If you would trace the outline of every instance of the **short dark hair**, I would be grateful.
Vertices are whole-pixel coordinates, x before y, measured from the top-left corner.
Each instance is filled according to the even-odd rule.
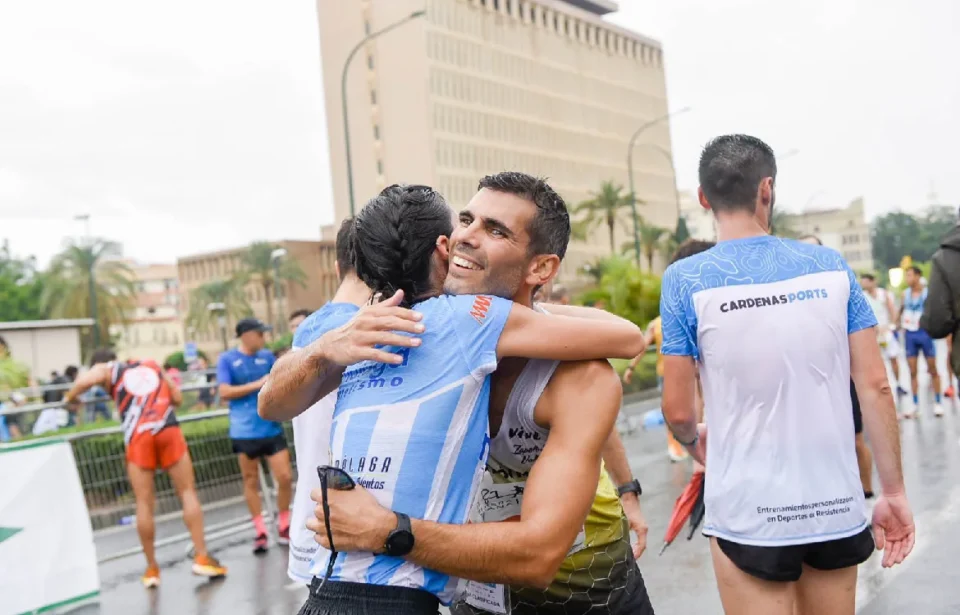
[[[353,246],[355,233],[355,219],[351,217],[343,220],[337,234],[335,242],[336,258],[339,270],[341,282],[346,275],[355,271],[355,258]]]
[[[441,194],[426,185],[394,185],[385,189],[377,196],[370,200],[356,216],[354,241],[355,269],[358,277],[374,291],[388,296],[399,290],[404,290],[404,305],[409,306],[430,291],[431,259],[440,236],[449,237],[453,230],[452,212]]]
[[[819,237],[815,235],[811,234],[806,234],[799,237],[797,241],[802,241],[806,240],[811,239],[817,243],[815,244],[822,246],[823,244]]]
[[[65,376],[72,381],[75,379],[79,371],[78,367],[73,365],[69,365],[71,366],[66,367],[64,373]]]
[[[715,246],[717,242],[690,238],[681,243],[677,248],[671,258],[670,264],[685,258],[707,251]]]
[[[874,274],[870,272],[863,272],[860,274],[860,278],[869,280],[873,281],[877,280]]]
[[[91,366],[101,363],[105,363],[116,360],[117,357],[115,352],[109,348],[98,348],[93,354],[90,361]]]
[[[478,190],[485,188],[495,191],[516,195],[535,204],[537,210],[526,231],[530,238],[529,251],[530,255],[543,254],[554,254],[563,260],[570,240],[571,228],[569,213],[563,198],[547,183],[545,178],[538,178],[522,172],[505,171],[483,177],[479,183]]]
[[[760,184],[765,177],[776,179],[777,169],[775,156],[772,148],[758,138],[741,134],[719,136],[711,141],[702,150],[699,165],[699,178],[700,186],[713,212],[742,210],[754,212],[757,194]]]
[[[288,321],[293,319],[299,316],[301,316],[305,318],[309,316],[312,312],[307,309],[302,308],[292,311],[288,317]]]
[[[915,265],[911,265],[908,269],[908,270],[912,271],[917,275],[921,277],[923,276],[923,272],[922,271],[919,267]]]

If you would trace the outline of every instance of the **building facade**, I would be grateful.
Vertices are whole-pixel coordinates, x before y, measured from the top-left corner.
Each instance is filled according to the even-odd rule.
[[[643,125],[668,114],[662,49],[658,42],[602,20],[602,16],[616,10],[617,3],[605,0],[317,0],[336,218],[337,222],[350,214],[340,84],[348,52],[363,38],[425,8],[426,13],[362,46],[347,70],[346,96],[356,209],[385,186],[395,183],[422,183],[436,187],[455,209],[464,206],[475,193],[480,176],[511,169],[546,177],[572,207],[589,198],[607,179],[627,188],[627,146],[632,134]],[[634,178],[642,216],[653,224],[673,230],[677,217],[668,122],[654,123],[639,136],[634,154]],[[599,227],[585,242],[572,244],[561,277],[571,276],[581,266],[611,253],[606,231]],[[617,229],[616,251],[633,236],[629,223]]]
[[[267,297],[261,284],[255,279],[249,280],[241,290],[250,312],[245,314],[239,309],[230,309],[225,324],[227,345],[233,345],[235,324],[238,316],[252,315],[274,326],[277,333],[284,333],[288,314],[297,309],[316,310],[333,297],[339,284],[335,271],[336,251],[333,241],[306,241],[284,240],[275,245],[287,251],[286,258],[295,260],[306,275],[305,286],[292,282],[281,283],[276,296]],[[176,268],[180,286],[179,305],[186,339],[196,341],[199,348],[213,358],[223,349],[223,338],[215,319],[198,327],[189,318],[191,294],[200,287],[210,282],[229,279],[243,272],[242,258],[246,247],[190,256],[178,259]]]
[[[827,246],[840,252],[855,272],[873,272],[874,268],[870,227],[866,219],[863,199],[856,199],[844,208],[820,210],[788,215],[787,220],[790,229],[799,235],[810,234],[815,235]]]
[[[49,380],[53,371],[62,374],[68,366],[81,366],[83,358],[81,352],[81,335],[87,335],[94,322],[90,317],[80,319],[61,319],[34,321],[0,322],[0,335],[6,343],[11,357],[17,362],[27,366],[31,378],[36,382]]]
[[[116,350],[120,359],[152,359],[160,363],[172,353],[183,348],[183,329],[179,311],[179,293],[176,267],[172,264],[142,264],[125,261],[133,275],[135,307],[127,323],[111,325],[111,334],[116,338]]]

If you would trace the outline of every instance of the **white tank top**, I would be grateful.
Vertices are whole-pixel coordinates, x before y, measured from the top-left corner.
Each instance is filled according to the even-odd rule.
[[[559,364],[559,361],[538,360],[529,360],[516,381],[507,401],[498,433],[492,438],[489,458],[514,471],[525,474],[529,472],[545,446],[550,431],[537,425],[534,419],[534,414],[537,403]]]
[[[874,313],[878,323],[878,330],[884,329],[889,323],[889,313],[887,307],[887,297],[885,289],[877,288],[875,297],[868,292],[864,291],[864,296]]]

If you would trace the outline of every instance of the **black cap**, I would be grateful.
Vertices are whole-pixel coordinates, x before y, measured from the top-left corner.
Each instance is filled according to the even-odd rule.
[[[264,323],[260,320],[255,318],[246,318],[240,320],[237,324],[235,329],[237,338],[241,336],[245,333],[252,331],[258,331],[263,332],[272,330],[272,328]]]

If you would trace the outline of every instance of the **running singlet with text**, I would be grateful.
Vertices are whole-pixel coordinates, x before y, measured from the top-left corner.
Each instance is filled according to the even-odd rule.
[[[170,388],[163,378],[160,366],[151,360],[128,362],[114,362],[111,366],[111,382],[109,394],[115,400],[118,413],[121,418],[125,444],[129,445],[138,434],[149,432],[155,435],[165,428],[177,425],[176,419],[171,401]]]
[[[920,322],[928,292],[927,288],[923,288],[919,294],[915,295],[909,287],[904,293],[901,324],[905,331],[914,332],[920,330]]]
[[[403,364],[389,365],[367,361],[346,368],[338,392],[330,444],[332,463],[350,473],[354,480],[372,493],[383,507],[420,519],[457,524],[465,522],[487,458],[489,443],[488,429],[489,375],[496,367],[496,346],[513,304],[509,301],[493,297],[465,295],[435,297],[412,306],[423,315],[422,346],[409,349],[392,349],[403,356]],[[423,589],[437,596],[446,605],[455,595],[458,579],[416,565],[401,558],[367,553],[341,553],[337,558],[331,580]],[[323,577],[329,556],[318,552],[311,568],[312,575]]]
[[[853,272],[839,254],[832,249],[766,236],[722,242],[710,250],[672,264],[663,275],[661,303],[664,337],[663,354],[697,358],[707,414],[708,430],[705,534],[745,545],[774,546],[811,543],[853,536],[867,525],[855,451],[850,388],[849,335],[877,324]]]

